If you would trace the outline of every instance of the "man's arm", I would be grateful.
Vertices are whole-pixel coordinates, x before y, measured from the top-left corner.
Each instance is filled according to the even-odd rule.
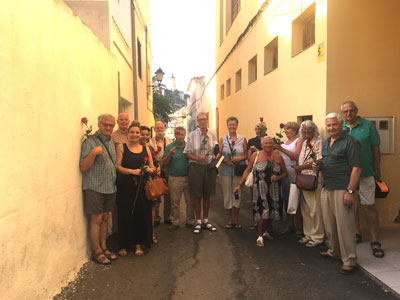
[[[177,148],[173,147],[172,148],[171,147],[166,155],[164,152],[164,155],[162,159],[161,164],[165,166],[169,165],[169,164],[171,161],[173,154],[174,156],[175,150]]]
[[[185,153],[183,154],[187,156],[185,157],[187,157],[191,160],[193,160],[201,163],[205,163],[206,161],[206,157],[204,156],[197,156],[191,153]]]
[[[362,170],[362,168],[360,167],[352,167],[352,170],[349,183],[347,187],[348,190],[356,190],[356,189],[358,186]],[[344,196],[344,204],[346,205],[350,205],[354,204],[355,200],[355,193],[351,194],[347,192],[346,192]]]
[[[82,160],[81,161],[79,165],[80,169],[81,172],[83,173],[89,170],[92,166],[97,155],[101,155],[103,152],[103,150],[101,146],[97,146],[92,149],[86,157]]]
[[[380,148],[379,146],[374,146],[376,147],[372,147],[373,157],[373,158],[374,176],[376,180],[380,180],[381,179],[380,164],[380,159],[381,155]]]

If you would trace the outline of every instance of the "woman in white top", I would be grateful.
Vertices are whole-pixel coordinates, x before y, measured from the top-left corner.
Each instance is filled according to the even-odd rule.
[[[288,175],[289,176],[282,180],[282,185],[283,203],[286,211],[287,211],[288,201],[289,197],[290,185],[293,181],[295,174],[295,169],[300,152],[303,141],[303,139],[298,137],[300,126],[295,122],[289,122],[285,124],[284,131],[287,138],[282,145],[276,145],[273,147],[279,151],[284,161],[287,171]],[[302,224],[301,213],[298,208],[296,215],[297,230],[296,237],[301,238],[303,234],[302,231]],[[296,228],[294,222],[294,216],[287,213],[288,228],[284,233],[292,233],[296,232]]]

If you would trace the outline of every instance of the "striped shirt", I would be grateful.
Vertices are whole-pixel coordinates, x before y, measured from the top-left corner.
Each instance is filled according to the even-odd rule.
[[[109,137],[108,137],[101,134],[96,137],[89,137],[82,143],[80,161],[87,157],[92,149],[100,145],[103,149],[103,153],[101,155],[97,155],[90,169],[83,173],[82,178],[82,190],[91,190],[105,194],[111,194],[116,192],[116,188],[115,184],[116,178],[116,170],[115,166],[116,156],[114,141]],[[99,138],[103,141],[111,155],[112,160],[105,147]]]
[[[190,153],[197,156],[207,156],[207,164],[214,158],[214,147],[218,144],[218,140],[216,135],[214,131],[208,129],[206,136],[206,142],[203,146],[203,139],[204,137],[199,127],[193,131],[189,134],[185,148],[183,153]],[[189,159],[189,163],[195,163],[200,164],[199,162]]]

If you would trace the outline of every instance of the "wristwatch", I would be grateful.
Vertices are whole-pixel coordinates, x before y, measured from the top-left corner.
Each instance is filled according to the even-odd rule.
[[[346,189],[346,191],[350,194],[355,194],[355,190],[350,189]]]

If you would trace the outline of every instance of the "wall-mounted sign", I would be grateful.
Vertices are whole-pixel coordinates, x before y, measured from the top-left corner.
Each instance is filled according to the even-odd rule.
[[[324,61],[325,55],[325,43],[322,43],[318,45],[318,62],[320,62]]]

